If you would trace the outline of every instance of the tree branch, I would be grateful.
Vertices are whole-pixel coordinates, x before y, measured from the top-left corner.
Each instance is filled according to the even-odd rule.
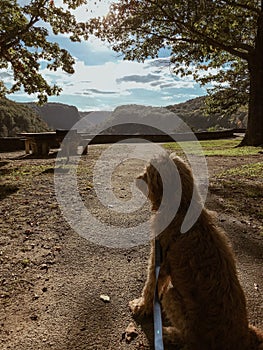
[[[243,59],[248,60],[249,52],[253,50],[253,47],[249,45],[241,43],[240,44],[236,43],[235,42],[235,47],[240,49],[243,51],[240,51],[236,49],[229,45],[224,44],[224,43],[209,36],[203,31],[201,32],[195,28],[191,25],[189,25],[185,22],[181,21],[176,18],[176,19],[172,16],[160,5],[153,0],[148,0],[146,1],[160,9],[162,13],[173,22],[176,20],[176,24],[178,27],[185,28],[187,32],[191,33],[195,35],[201,39],[203,43],[206,43],[212,47],[221,49],[235,56],[239,57]],[[172,39],[170,38],[170,40],[174,40]],[[248,52],[243,52],[246,51]]]
[[[260,14],[262,10],[261,10],[258,8],[248,4],[243,4],[235,2],[237,1],[226,0],[224,1],[222,2],[224,2],[228,5],[235,7],[243,8],[243,9],[251,11],[259,15]]]

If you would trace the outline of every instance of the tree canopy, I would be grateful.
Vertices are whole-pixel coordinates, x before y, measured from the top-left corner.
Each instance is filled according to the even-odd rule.
[[[217,81],[218,85],[210,92],[210,108],[216,108],[216,104],[225,101],[223,110],[228,111],[236,105],[249,103],[249,111],[248,133],[245,138],[247,143],[257,145],[263,143],[263,104],[258,101],[262,99],[263,85],[260,81],[263,77],[263,1],[255,0],[140,0],[120,0],[112,4],[109,14],[102,18],[94,18],[89,22],[91,32],[100,38],[108,40],[116,51],[124,53],[124,59],[143,61],[149,57],[156,58],[161,48],[169,48],[174,72],[183,75],[192,74],[196,80],[202,84]],[[255,119],[257,123],[256,139],[255,136]]]
[[[57,43],[49,41],[49,33],[58,34],[67,34],[72,41],[80,41],[82,38],[87,39],[87,31],[85,23],[78,23],[71,10],[76,8],[81,5],[86,3],[86,0],[63,0],[64,6],[57,7],[54,0],[27,0],[23,1],[11,0],[1,0],[0,5],[0,69],[12,68],[14,84],[10,87],[0,81],[0,96],[20,90],[21,86],[27,94],[37,93],[40,102],[45,102],[48,96],[60,94],[61,88],[56,85],[50,85],[39,72],[41,64],[46,65],[47,68],[54,71],[60,68],[71,75],[74,71],[74,60],[68,51],[62,48]]]

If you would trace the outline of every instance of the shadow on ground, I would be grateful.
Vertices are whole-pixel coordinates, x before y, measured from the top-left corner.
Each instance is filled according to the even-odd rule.
[[[18,191],[19,189],[18,187],[14,185],[2,184],[0,186],[0,200],[2,200],[8,196]]]

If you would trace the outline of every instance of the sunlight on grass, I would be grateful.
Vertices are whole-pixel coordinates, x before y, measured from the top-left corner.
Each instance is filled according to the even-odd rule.
[[[212,140],[200,141],[200,145],[201,145],[205,156],[241,156],[256,155],[263,148],[249,146],[243,147],[237,147],[241,141],[239,137],[236,139]],[[184,153],[179,143],[167,143],[163,147],[173,152],[179,153]],[[195,155],[195,146],[194,146],[196,142],[183,142],[181,143],[185,150],[190,151],[188,152]]]
[[[258,163],[247,164],[237,167],[229,169],[221,173],[216,175],[217,178],[232,176],[241,176],[245,178],[255,178],[262,181],[263,177],[263,163],[261,162],[256,162]]]
[[[49,165],[41,165],[43,164],[36,165],[32,165],[26,164],[24,165],[19,167],[12,170],[7,178],[14,179],[19,180],[17,179],[29,178],[34,176],[39,175],[42,173],[46,173],[50,172],[51,173],[50,169],[53,168]]]

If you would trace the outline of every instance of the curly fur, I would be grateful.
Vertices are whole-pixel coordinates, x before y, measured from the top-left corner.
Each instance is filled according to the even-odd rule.
[[[138,177],[138,187],[146,193],[145,188],[140,180],[144,180],[148,188],[147,194],[151,202],[153,214],[152,221],[152,228],[153,234],[158,233],[164,218],[172,209],[173,203],[177,200],[178,180],[171,179],[171,161],[175,163],[179,173],[182,187],[182,194],[179,207],[172,221],[158,236],[162,249],[163,261],[158,282],[158,287],[162,308],[172,326],[164,328],[164,339],[173,343],[179,344],[189,350],[263,350],[263,332],[253,327],[248,325],[245,296],[238,280],[233,252],[223,230],[216,226],[212,214],[203,207],[198,219],[188,232],[181,234],[180,229],[194,193],[196,208],[201,205],[200,197],[195,187],[193,178],[190,168],[178,157],[161,156],[150,163],[143,174]],[[147,279],[140,298],[134,300],[129,303],[130,308],[134,314],[145,315],[152,313],[155,284],[154,249],[154,239],[152,239],[151,250]],[[169,198],[163,198],[163,183],[170,186]],[[162,168],[162,178],[157,170]]]

